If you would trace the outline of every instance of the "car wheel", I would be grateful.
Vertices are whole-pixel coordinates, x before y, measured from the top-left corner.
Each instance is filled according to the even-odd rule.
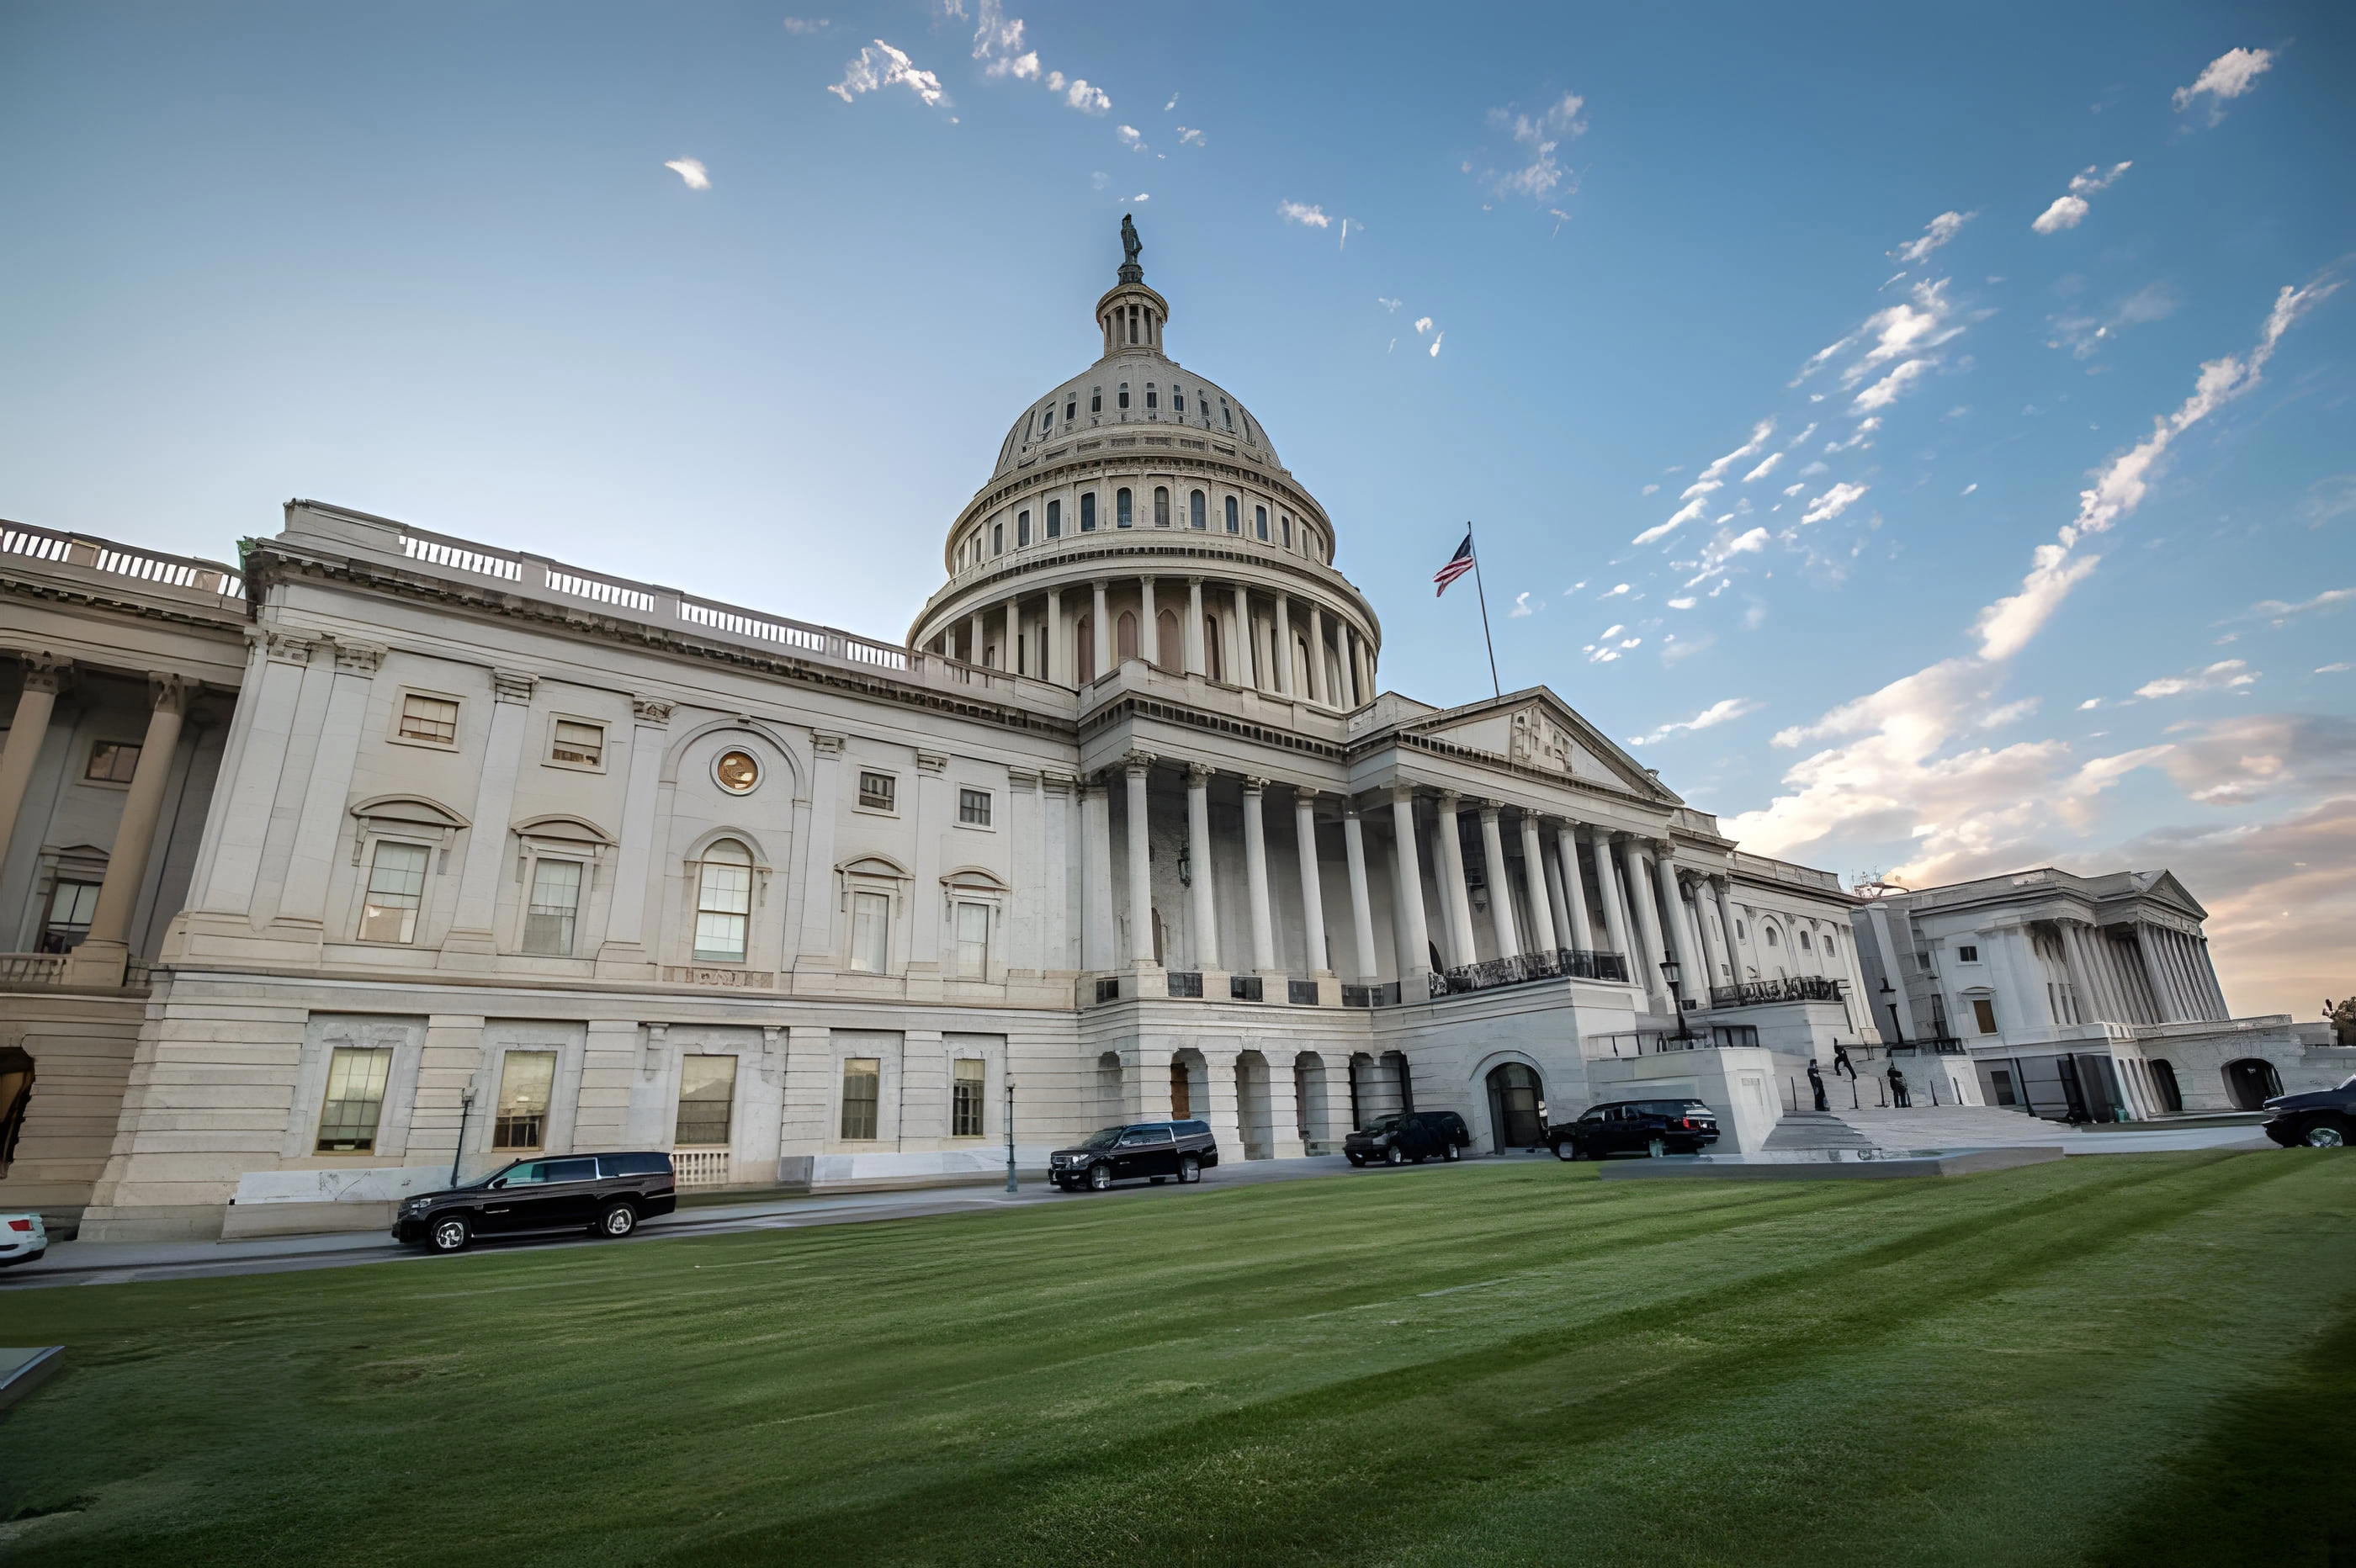
[[[2328,1115],[2315,1118],[2305,1125],[2300,1133],[2300,1143],[2305,1147],[2318,1148],[2336,1148],[2347,1147],[2350,1141],[2350,1125],[2340,1118]]]
[[[1099,1164],[1090,1168],[1087,1177],[1087,1185],[1093,1191],[1108,1190],[1113,1183],[1109,1166]]]
[[[1345,1157],[1350,1165],[1355,1168],[1363,1168],[1365,1163],[1365,1157],[1356,1153],[1347,1153]]]
[[[430,1250],[438,1253],[454,1253],[465,1250],[471,1241],[471,1228],[464,1219],[453,1216],[434,1221],[429,1229],[427,1242]]]
[[[1385,1151],[1385,1163],[1389,1166],[1397,1167],[1406,1164],[1406,1157],[1403,1151],[1395,1145]]]
[[[1580,1157],[1579,1147],[1575,1140],[1569,1138],[1556,1140],[1552,1146],[1552,1151],[1558,1159],[1567,1162],[1578,1160]]]
[[[1451,1142],[1444,1146],[1443,1162],[1458,1162],[1462,1157],[1462,1152],[1459,1146]]]
[[[1202,1180],[1202,1168],[1198,1159],[1190,1155],[1182,1158],[1179,1172],[1179,1179],[1182,1184],[1196,1184]]]
[[[609,1206],[600,1217],[595,1227],[597,1233],[609,1238],[626,1237],[634,1232],[638,1222],[637,1211],[629,1203],[616,1203]]]

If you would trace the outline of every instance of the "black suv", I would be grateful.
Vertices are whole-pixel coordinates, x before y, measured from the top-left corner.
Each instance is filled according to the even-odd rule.
[[[1050,1157],[1050,1176],[1065,1191],[1104,1190],[1117,1181],[1145,1178],[1157,1185],[1173,1177],[1182,1183],[1199,1182],[1202,1171],[1218,1164],[1218,1150],[1207,1123],[1198,1119],[1185,1119],[1120,1125],[1103,1128],[1074,1147],[1055,1151]]]
[[[400,1243],[423,1245],[436,1253],[457,1253],[478,1235],[584,1229],[601,1236],[628,1236],[644,1219],[674,1211],[676,1193],[672,1157],[665,1152],[648,1151],[542,1157],[518,1161],[473,1183],[402,1200],[397,1207],[391,1235]]]
[[[1344,1139],[1344,1153],[1352,1165],[1361,1167],[1372,1163],[1396,1165],[1420,1163],[1433,1156],[1451,1162],[1458,1160],[1472,1138],[1462,1115],[1451,1111],[1401,1113],[1378,1118],[1366,1127],[1350,1132]]]
[[[1665,1153],[1698,1154],[1719,1137],[1716,1114],[1703,1102],[1690,1098],[1606,1103],[1589,1109],[1575,1121],[1547,1128],[1547,1139],[1558,1159],[1599,1159],[1618,1152],[1644,1153],[1656,1139]]]
[[[2268,1117],[2262,1129],[2274,1142],[2284,1147],[2343,1147],[2356,1141],[2356,1077],[2352,1077],[2334,1089],[2271,1097],[2261,1105]]]

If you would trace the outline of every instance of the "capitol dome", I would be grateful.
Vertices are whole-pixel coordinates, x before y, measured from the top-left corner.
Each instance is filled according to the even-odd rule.
[[[1128,258],[1094,310],[1102,351],[1093,364],[1024,407],[1007,432],[990,479],[951,524],[943,549],[949,582],[926,603],[909,634],[912,648],[1081,688],[1125,660],[1347,711],[1371,699],[1380,625],[1361,593],[1333,567],[1333,528],[1323,507],[1281,464],[1263,426],[1238,397],[1166,355],[1169,302],[1144,283],[1133,227],[1123,220]]]

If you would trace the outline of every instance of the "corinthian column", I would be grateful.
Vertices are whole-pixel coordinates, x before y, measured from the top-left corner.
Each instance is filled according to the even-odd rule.
[[[1570,932],[1570,946],[1577,950],[1590,951],[1595,947],[1578,849],[1578,837],[1574,824],[1563,823],[1558,826],[1558,848]]]
[[[68,662],[36,654],[26,656],[23,685],[0,760],[0,867],[6,864],[6,853],[37,756],[44,741],[59,691],[70,667]]]
[[[1220,969],[1207,796],[1210,770],[1197,763],[1186,768],[1190,869],[1190,919],[1195,967],[1200,970]]]
[[[1354,805],[1344,814],[1344,837],[1350,892],[1355,962],[1361,981],[1370,986],[1376,982],[1379,966],[1375,955],[1371,906],[1362,818]]]
[[[1129,960],[1139,966],[1154,963],[1147,800],[1147,786],[1151,758],[1134,753],[1124,762],[1127,814],[1126,840],[1130,932]]]
[[[66,976],[68,984],[103,986],[122,985],[127,957],[129,927],[143,888],[190,691],[188,683],[175,675],[156,674],[150,676],[151,714],[110,850],[106,868],[87,935],[70,957]]]
[[[1300,788],[1295,795],[1296,848],[1299,860],[1308,968],[1313,976],[1323,976],[1332,972],[1328,958],[1314,816],[1315,791]]]
[[[1555,939],[1555,923],[1545,874],[1544,856],[1537,817],[1526,810],[1519,818],[1526,893],[1532,927],[1529,949],[1537,952]]]
[[[1468,886],[1457,819],[1458,795],[1445,790],[1438,795],[1435,831],[1439,858],[1439,880],[1451,944],[1449,961],[1455,965],[1473,963],[1478,956],[1471,920]]]
[[[1266,779],[1246,778],[1244,787],[1244,825],[1253,965],[1256,972],[1266,974],[1276,968],[1262,809]]]
[[[1659,965],[1665,954],[1653,892],[1644,869],[1640,841],[1633,837],[1622,837],[1618,845],[1625,885],[1624,890],[1640,938],[1634,977],[1643,984],[1648,996],[1666,1010],[1667,996]]]
[[[1512,891],[1502,847],[1498,802],[1484,802],[1479,812],[1487,883],[1490,894],[1493,930],[1498,958],[1514,957],[1520,950],[1512,902]]]
[[[1423,1000],[1423,976],[1429,974],[1429,940],[1420,885],[1420,862],[1416,842],[1413,787],[1397,784],[1392,791],[1392,810],[1398,885],[1395,890],[1394,917],[1398,939],[1401,1001]]]

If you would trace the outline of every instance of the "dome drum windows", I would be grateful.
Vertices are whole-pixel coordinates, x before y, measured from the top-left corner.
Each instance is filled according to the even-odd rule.
[[[1004,553],[1004,525],[1002,521],[991,524],[991,555],[995,556]]]
[[[1084,533],[1097,530],[1097,497],[1093,492],[1083,492],[1079,497],[1079,530]]]
[[[1028,546],[1032,541],[1032,514],[1027,508],[1017,512],[1017,548]]]
[[[1133,494],[1130,488],[1125,486],[1116,489],[1116,528],[1128,530],[1134,526]]]
[[[1092,389],[1089,404],[1089,411],[1092,415],[1100,414],[1102,408],[1102,389],[1098,387]]]
[[[1151,414],[1159,409],[1158,397],[1155,384],[1150,382],[1145,384],[1144,396],[1144,407]]]
[[[1226,530],[1232,535],[1240,533],[1239,501],[1236,496],[1230,496],[1225,498],[1225,510]]]
[[[1256,506],[1254,509],[1256,536],[1260,541],[1267,542],[1269,539],[1269,527],[1267,508],[1263,506]]]
[[[1130,406],[1130,394],[1129,383],[1120,383],[1118,388],[1117,396],[1117,409],[1126,411]]]
[[[1170,492],[1167,486],[1155,486],[1153,497],[1153,526],[1157,528],[1167,528],[1171,527]]]
[[[1207,526],[1207,499],[1205,492],[1198,489],[1192,492],[1189,500],[1189,523],[1191,528],[1196,530],[1205,530]]]
[[[1045,506],[1045,536],[1050,539],[1061,537],[1063,531],[1062,503],[1059,499],[1049,499]]]

